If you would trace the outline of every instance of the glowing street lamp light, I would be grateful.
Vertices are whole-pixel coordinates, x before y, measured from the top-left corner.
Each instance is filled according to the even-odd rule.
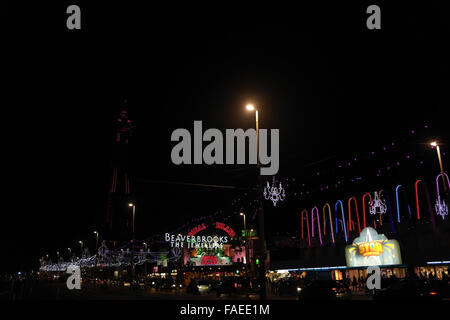
[[[96,248],[95,246],[96,249],[96,253],[98,250],[98,243],[99,233],[96,231],[92,232],[96,235]]]
[[[431,146],[436,148],[438,157],[438,159],[440,167],[442,180],[443,180],[444,192],[447,192],[447,186],[444,175],[444,171],[443,167],[442,160],[440,152],[440,149],[438,144],[437,141],[432,141],[430,144]]]
[[[131,238],[132,236],[131,245],[131,272],[132,282],[134,282],[135,276],[134,256],[134,251],[135,231],[135,204],[131,202],[129,204],[128,202],[128,207],[132,208],[132,233]]]
[[[242,212],[241,211],[240,216],[243,216],[244,228],[245,231],[246,229],[246,215]]]
[[[260,258],[265,262],[266,250],[264,226],[264,210],[262,202],[262,184],[261,177],[260,173],[258,172],[259,196],[258,195],[259,202],[258,223],[260,239]],[[257,108],[252,104],[247,104],[245,108],[249,111],[255,111],[256,132],[257,144],[257,167],[258,171],[260,167],[259,144],[259,113]],[[261,285],[261,291],[260,300],[266,300],[266,276],[265,263],[262,263],[259,268],[260,277]]]

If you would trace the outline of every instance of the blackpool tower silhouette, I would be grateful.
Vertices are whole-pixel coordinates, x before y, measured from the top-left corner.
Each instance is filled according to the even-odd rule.
[[[129,169],[129,142],[134,133],[134,124],[128,117],[128,113],[125,107],[120,112],[119,116],[115,119],[114,128],[114,140],[111,165],[112,170],[111,179],[111,184],[108,193],[108,201],[106,217],[106,222],[109,235],[118,240],[123,240],[129,233],[129,224],[130,220],[129,213],[128,202],[132,201],[130,186]],[[125,106],[127,102],[125,99]]]

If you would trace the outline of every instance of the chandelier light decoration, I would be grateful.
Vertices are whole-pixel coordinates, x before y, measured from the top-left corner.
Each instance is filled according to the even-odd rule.
[[[386,213],[387,209],[386,203],[385,201],[380,199],[378,195],[378,192],[375,191],[374,193],[374,197],[373,201],[370,202],[370,214],[373,215],[378,214],[376,213],[382,214]]]
[[[278,201],[283,201],[285,198],[285,190],[282,186],[281,182],[279,183],[279,187],[276,186],[275,181],[275,177],[273,177],[273,182],[271,187],[268,181],[263,193],[265,200],[270,200],[274,203],[273,204],[275,208]]]
[[[440,198],[439,185],[438,181],[442,174],[438,174],[436,178],[436,183],[437,197],[435,205],[435,210],[437,215],[440,215],[444,220],[448,213],[448,207],[444,200]],[[446,177],[447,184],[450,188],[450,184],[449,179],[446,173],[443,173],[444,177]]]

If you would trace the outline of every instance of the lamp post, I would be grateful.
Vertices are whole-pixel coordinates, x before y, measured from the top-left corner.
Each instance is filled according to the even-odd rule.
[[[135,224],[135,204],[133,203],[129,203],[128,205],[131,209],[132,207],[132,226],[131,253],[131,274],[132,286],[134,283],[135,275],[134,256],[134,252]]]
[[[246,230],[246,215],[242,212],[241,211],[240,216],[243,216],[244,230]],[[246,236],[246,233],[245,234]]]
[[[248,104],[245,108],[249,111],[255,111],[256,132],[257,140],[257,162],[259,191],[258,195],[259,203],[258,222],[260,241],[260,254],[261,262],[259,268],[259,273],[261,284],[261,289],[260,300],[266,300],[266,272],[265,268],[266,254],[265,231],[264,220],[264,212],[262,200],[262,185],[261,176],[259,171],[260,167],[259,146],[259,114],[257,110],[253,104]]]
[[[96,235],[96,241],[95,252],[99,251],[98,250],[98,243],[99,233],[96,231],[92,232]]]
[[[448,190],[444,175],[444,171],[442,161],[440,150],[440,148],[437,142],[435,141],[434,141],[430,143],[432,147],[435,147],[437,151],[437,154],[440,167],[441,172],[441,176],[443,183],[444,189],[445,194]]]
[[[241,212],[240,215],[240,216],[244,216],[243,217],[244,237],[246,242],[245,250],[246,266],[246,274],[248,278],[248,262],[249,264],[248,254],[249,244],[248,239],[248,235],[246,227],[246,217],[245,213]]]
[[[80,240],[79,242],[81,251],[80,257],[82,258],[83,250],[83,241]]]
[[[147,244],[146,242],[142,243],[144,244],[144,255],[145,259],[144,264],[145,282],[146,285],[147,282],[147,258],[146,260],[147,256]]]
[[[68,261],[71,261],[71,248],[67,248],[69,255]]]

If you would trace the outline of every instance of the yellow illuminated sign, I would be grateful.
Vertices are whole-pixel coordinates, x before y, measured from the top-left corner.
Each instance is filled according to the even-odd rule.
[[[368,241],[370,242],[366,242],[360,243],[358,245],[358,250],[360,255],[364,257],[369,256],[379,256],[382,252],[383,254],[383,244],[379,241]]]

